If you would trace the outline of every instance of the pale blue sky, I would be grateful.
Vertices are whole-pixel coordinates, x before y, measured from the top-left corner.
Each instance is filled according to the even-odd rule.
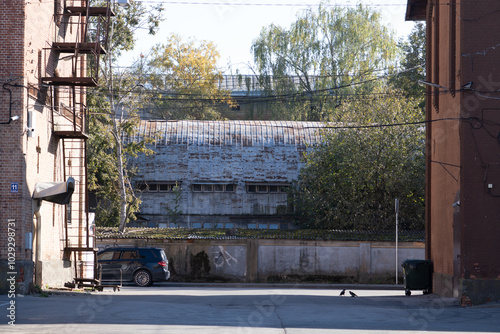
[[[247,64],[252,63],[251,47],[253,40],[257,38],[262,28],[272,23],[287,27],[294,21],[298,12],[306,8],[305,4],[316,7],[321,1],[318,0],[173,0],[151,0],[151,3],[160,2],[164,4],[166,20],[162,23],[158,35],[150,36],[143,31],[139,32],[135,49],[122,57],[119,62],[119,66],[127,66],[142,53],[146,55],[153,46],[162,42],[166,37],[173,33],[178,34],[185,38],[193,38],[197,40],[207,40],[215,43],[221,56],[218,64],[224,71],[231,65],[233,71],[237,68],[243,73],[250,73]],[[362,0],[361,3],[365,5],[372,5],[374,9],[381,12],[384,23],[388,24],[396,31],[399,36],[408,36],[413,26],[413,22],[404,22],[407,0]],[[329,4],[353,6],[360,2],[355,0],[332,0]]]

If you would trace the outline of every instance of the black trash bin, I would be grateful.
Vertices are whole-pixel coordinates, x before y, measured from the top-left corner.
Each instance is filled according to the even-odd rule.
[[[413,259],[411,260],[405,260],[402,265],[403,269],[404,277],[405,293],[407,296],[411,295],[411,290],[423,290],[423,294],[427,294],[431,293],[432,287],[432,262],[429,260],[417,260]]]

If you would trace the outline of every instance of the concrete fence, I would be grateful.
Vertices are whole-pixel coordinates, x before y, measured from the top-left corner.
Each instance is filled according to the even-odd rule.
[[[193,280],[247,282],[271,282],[297,280],[325,280],[331,282],[385,283],[394,282],[396,266],[395,242],[320,241],[241,239],[225,240],[173,240],[119,239],[99,239],[96,244],[100,249],[115,246],[159,247],[164,249],[168,258],[173,280]],[[403,242],[398,244],[398,269],[400,279],[402,275],[401,263],[407,259],[425,259],[424,242]]]

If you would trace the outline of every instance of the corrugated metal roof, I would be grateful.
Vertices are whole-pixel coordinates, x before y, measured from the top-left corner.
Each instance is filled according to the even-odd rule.
[[[179,144],[200,146],[211,145],[218,145],[222,146],[235,145],[247,146],[270,145],[292,145],[299,146],[316,144],[321,140],[320,131],[325,128],[325,123],[317,122],[268,121],[195,121],[184,120],[180,121],[141,121],[137,137],[133,140],[139,140],[145,137],[154,137],[156,133],[156,145],[164,145]]]

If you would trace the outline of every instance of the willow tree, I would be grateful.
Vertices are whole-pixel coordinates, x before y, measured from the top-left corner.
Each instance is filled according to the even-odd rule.
[[[186,119],[209,120],[219,120],[224,118],[224,114],[233,103],[229,90],[221,89],[220,84],[222,77],[222,73],[217,67],[217,61],[220,56],[214,44],[207,41],[197,41],[192,39],[182,40],[180,36],[172,34],[164,43],[153,48],[152,58],[148,63],[148,86],[156,93],[151,110],[154,115],[162,119],[171,120]]]
[[[147,28],[150,34],[155,34],[162,19],[162,6],[149,7],[139,2],[131,0],[127,8],[115,7],[116,15],[112,19],[109,43],[107,52],[100,64],[99,87],[89,91],[87,100],[90,113],[89,123],[88,160],[89,189],[95,193],[97,198],[97,224],[104,225],[118,226],[121,232],[124,232],[127,221],[134,218],[133,215],[141,201],[135,196],[130,180],[134,172],[133,168],[128,164],[128,159],[136,155],[140,152],[148,153],[145,141],[127,143],[122,139],[133,135],[139,121],[138,112],[142,107],[141,100],[141,94],[134,94],[144,81],[141,61],[131,70],[116,70],[114,65],[122,52],[133,49],[135,42],[134,32],[138,29]]]
[[[381,17],[379,13],[362,6],[346,8],[334,6],[323,3],[316,10],[311,8],[298,15],[296,21],[288,28],[273,25],[263,28],[259,36],[254,42],[252,47],[257,74],[260,78],[261,85],[265,87],[266,95],[263,100],[268,101],[274,119],[326,121],[341,102],[343,97],[349,94],[370,92],[378,83],[374,78],[388,72],[395,63],[398,48],[393,32],[389,31],[381,22]]]

